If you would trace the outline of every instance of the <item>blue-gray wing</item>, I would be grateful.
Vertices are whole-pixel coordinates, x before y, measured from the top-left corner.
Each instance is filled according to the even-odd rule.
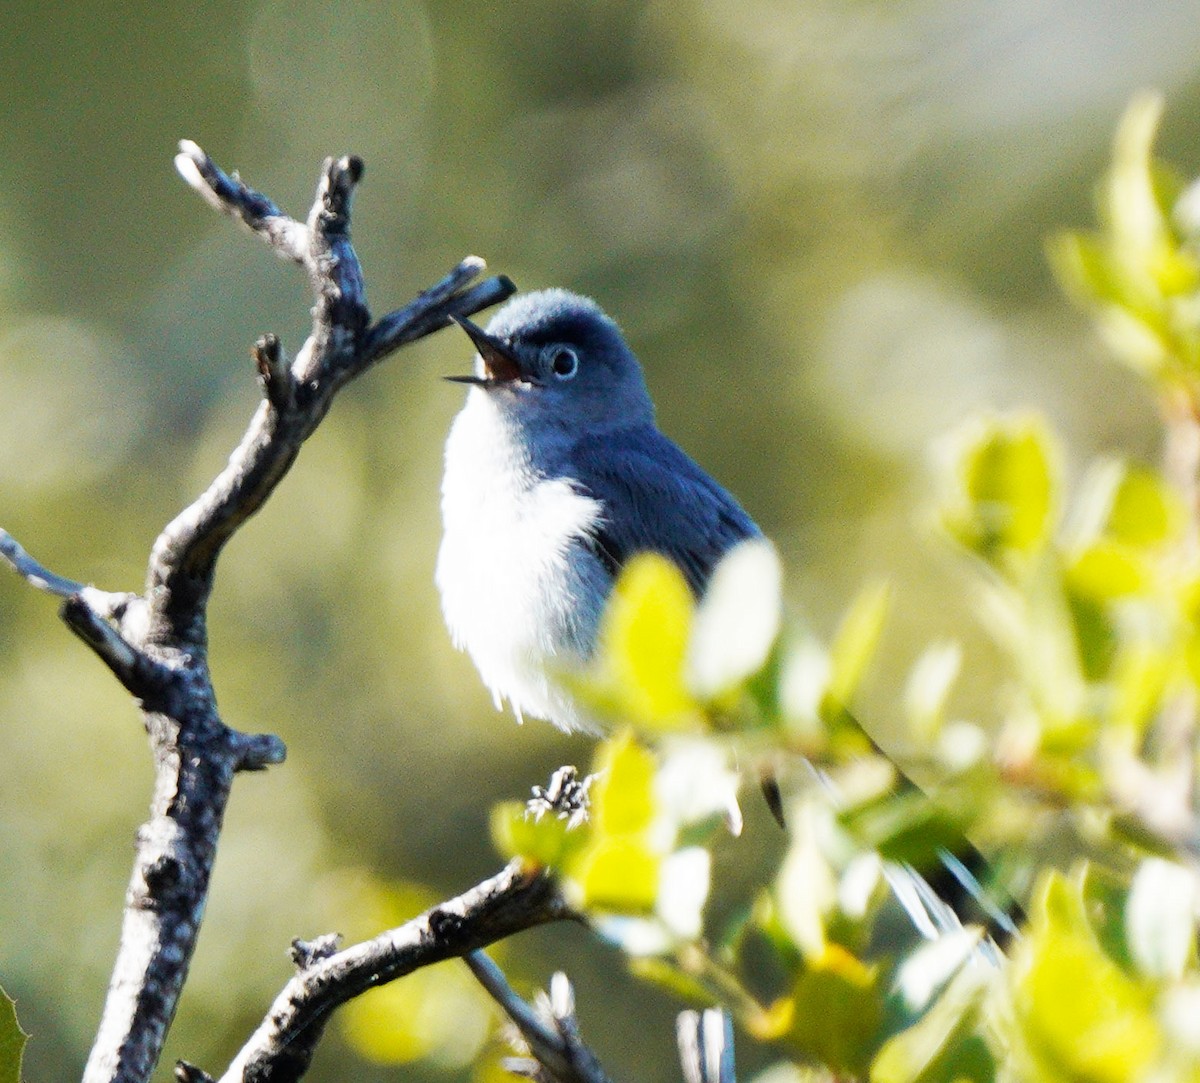
[[[663,554],[679,566],[695,594],[701,595],[716,563],[733,545],[747,538],[761,536],[761,532],[735,499],[677,446],[654,427],[644,426],[582,438],[573,448],[572,467],[582,491],[602,503],[601,518],[584,542],[614,577],[632,554],[648,550]]]

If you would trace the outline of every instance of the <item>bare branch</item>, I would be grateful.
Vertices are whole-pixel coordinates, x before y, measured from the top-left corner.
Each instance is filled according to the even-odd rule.
[[[467,289],[468,284],[481,274],[486,265],[480,257],[468,256],[437,284],[424,292],[404,307],[380,319],[370,330],[364,349],[367,364],[374,364],[400,347],[449,324],[451,315],[466,316],[504,300],[516,290],[508,276],[496,276]]]
[[[480,949],[466,956],[464,960],[480,983],[506,1013],[527,1045],[535,1063],[524,1061],[510,1062],[509,1067],[518,1073],[548,1083],[610,1083],[597,1058],[582,1041],[575,1016],[574,994],[567,976],[557,972],[551,979],[549,997],[543,997],[536,1008],[527,1003],[512,990],[500,968]]]
[[[216,209],[237,219],[267,242],[282,257],[297,262],[304,262],[307,246],[307,232],[303,224],[295,221],[279,210],[267,197],[243,184],[235,173],[233,177],[226,175],[196,143],[190,140],[181,140],[175,162],[176,168],[185,181]]]
[[[82,592],[66,598],[61,609],[62,619],[106,664],[126,689],[148,705],[159,706],[164,692],[172,678],[170,669],[124,638],[118,630],[91,607]]]
[[[400,347],[446,326],[452,314],[470,314],[506,298],[516,288],[503,276],[463,289],[484,270],[483,260],[469,256],[440,282],[371,328],[360,266],[350,242],[349,215],[352,192],[364,173],[361,160],[349,156],[326,160],[306,227],[286,220],[305,233],[304,244],[289,248],[306,267],[316,300],[311,335],[290,366],[291,387],[285,388],[279,375],[267,387],[267,396],[226,468],[202,495],[167,527],[155,544],[150,566],[147,597],[152,601],[153,635],[175,636],[197,648],[203,642],[202,629],[187,626],[210,592],[214,563],[224,543],[264,502],[293,463],[301,445],[322,420],[339,388]],[[195,144],[182,143],[185,177],[222,210],[240,217],[275,245],[279,212],[266,198],[225,176]],[[280,368],[282,353],[267,335],[255,348],[259,373]]]
[[[260,383],[267,399],[277,411],[286,412],[295,407],[295,384],[284,348],[276,335],[268,333],[258,339],[251,354],[255,361]]]
[[[573,916],[546,872],[528,872],[518,860],[494,877],[406,923],[371,940],[330,954],[328,942],[318,941],[318,951],[293,949],[293,957],[303,969],[285,986],[261,1024],[221,1078],[223,1083],[290,1083],[304,1075],[329,1016],[336,1007],[367,990],[444,959],[461,956],[524,929]]]
[[[282,256],[305,267],[314,297],[312,332],[290,364],[276,337],[264,335],[253,350],[264,397],[226,466],[203,493],[163,529],[150,554],[144,595],[108,594],[47,571],[1,530],[0,556],[33,586],[64,598],[62,618],[102,659],[140,704],[156,767],[149,821],[141,829],[127,896],[121,941],[99,1030],[85,1072],[85,1083],[146,1083],[155,1068],[187,974],[206,900],[214,855],[234,774],[282,762],[285,745],[273,735],[237,733],[218,716],[208,665],[207,608],[219,552],[231,536],[269,497],[325,415],[338,389],[400,346],[445,326],[452,314],[469,314],[506,297],[515,289],[507,279],[489,279],[468,288],[485,267],[473,257],[372,331],[361,269],[350,240],[350,199],[364,172],[361,159],[345,157],[325,161],[311,209],[303,223],[284,214],[270,199],[220,170],[198,145],[184,140],[175,163],[181,175],[210,205],[240,221]],[[408,930],[416,940],[382,947],[360,946],[307,966],[283,1013],[271,1016],[272,1036],[282,1036],[281,1062],[301,1051],[294,1063],[306,1065],[332,1003],[322,990],[337,989],[342,998],[438,957],[463,953],[513,930],[563,915],[546,883],[513,872],[504,891],[465,896],[427,915],[424,925]],[[178,1078],[203,1080],[200,1070],[181,1064]],[[255,1065],[263,1047],[251,1046],[247,1055]],[[480,913],[455,916],[471,903]]]
[[[11,534],[0,528],[0,554],[11,567],[34,588],[61,597],[69,597],[80,593],[85,589],[85,585],[55,574],[45,568],[30,556]]]

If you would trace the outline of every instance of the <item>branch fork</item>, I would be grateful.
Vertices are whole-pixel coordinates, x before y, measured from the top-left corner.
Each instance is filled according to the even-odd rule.
[[[481,279],[485,262],[470,256],[403,307],[372,323],[359,261],[350,240],[351,202],[364,171],[361,159],[351,156],[325,160],[307,219],[293,219],[235,175],[226,175],[196,143],[184,140],[174,161],[180,174],[212,207],[242,223],[278,255],[305,268],[314,299],[309,337],[290,362],[277,337],[265,334],[255,345],[253,355],[264,398],[227,465],[202,494],[163,529],[150,554],[144,591],[113,594],[66,578],[43,567],[8,533],[0,529],[0,557],[32,586],[63,599],[61,617],[107,666],[140,705],[156,771],[149,819],[141,830],[127,897],[120,945],[98,1033],[85,1072],[85,1083],[145,1083],[156,1066],[185,981],[201,921],[224,812],[235,773],[281,763],[286,751],[278,736],[237,732],[219,718],[208,667],[207,603],[213,587],[217,559],[225,543],[269,497],[327,412],[338,389],[401,347],[508,297],[516,288],[503,276]]]

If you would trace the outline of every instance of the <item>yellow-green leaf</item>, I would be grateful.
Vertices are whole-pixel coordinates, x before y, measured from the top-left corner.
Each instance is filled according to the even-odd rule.
[[[1147,579],[1142,560],[1129,547],[1106,541],[1097,541],[1076,554],[1066,570],[1067,585],[1073,591],[1096,601],[1108,601],[1133,594],[1143,589]]]
[[[581,891],[580,903],[584,908],[626,914],[647,914],[653,912],[659,889],[660,856],[651,850],[642,837],[617,835],[601,837],[582,852],[572,867],[572,878]]]
[[[594,761],[596,779],[592,789],[592,824],[599,835],[631,834],[645,831],[652,823],[656,810],[653,788],[657,762],[653,752],[636,742],[628,730],[600,744]]]
[[[1170,213],[1181,186],[1169,170],[1153,158],[1153,146],[1164,105],[1160,95],[1146,92],[1136,95],[1123,116],[1114,141],[1112,163],[1100,192],[1101,232],[1086,236],[1071,234],[1055,238],[1049,247],[1050,258],[1064,286],[1078,299],[1095,310],[1099,329],[1113,352],[1134,371],[1156,377],[1166,386],[1190,388],[1200,366],[1200,329],[1197,325],[1196,292],[1200,282],[1200,265],[1193,247],[1183,243]]]
[[[1141,468],[1125,465],[1113,495],[1106,531],[1115,540],[1134,547],[1149,547],[1173,540],[1179,536],[1185,521],[1185,512],[1178,494],[1169,488],[1160,476]]]
[[[1139,740],[1154,717],[1167,684],[1171,669],[1170,659],[1158,645],[1133,643],[1122,648],[1116,656],[1111,678],[1113,695],[1111,711],[1112,723]]]
[[[829,944],[820,958],[806,968],[796,983],[792,999],[793,1012],[789,1037],[802,1050],[837,1071],[863,1076],[878,1043],[883,1016],[883,998],[876,970],[836,944]]]
[[[1113,235],[1118,250],[1129,254],[1130,262],[1136,253],[1149,265],[1149,258],[1158,250],[1167,231],[1166,217],[1157,199],[1152,172],[1152,148],[1163,110],[1163,100],[1160,94],[1150,92],[1136,95],[1123,116],[1114,139],[1113,164],[1106,180],[1102,210]]]
[[[890,602],[890,587],[882,582],[869,585],[860,591],[841,620],[830,649],[831,672],[827,692],[828,697],[839,708],[847,706],[859,685],[878,644]]]
[[[1052,515],[1056,498],[1056,481],[1049,435],[1040,419],[1028,416],[989,419],[975,423],[960,434],[957,454],[953,467],[953,487],[942,509],[942,525],[960,544],[990,561],[999,561],[1011,554],[1028,555],[1044,545],[1053,526]]]
[[[499,852],[506,857],[519,857],[535,864],[558,869],[571,852],[583,845],[591,829],[585,824],[570,829],[565,819],[550,814],[537,820],[529,815],[525,803],[513,801],[500,803],[493,807],[490,818],[490,828],[493,842]]]
[[[685,683],[685,665],[695,605],[682,571],[669,560],[655,553],[642,553],[630,559],[617,580],[603,618],[599,638],[598,684],[611,712],[654,728],[678,728],[695,720],[697,706]]]
[[[1035,897],[1031,931],[1019,946],[1011,967],[1011,1007],[1018,1053],[1031,1065],[1036,1079],[1070,1080],[1082,1083],[1122,1083],[1143,1077],[1159,1054],[1163,1037],[1152,1012],[1150,989],[1132,979],[1103,951],[1089,923],[1080,885],[1055,872],[1047,875]]]
[[[714,1000],[714,991],[696,976],[682,969],[674,959],[651,956],[630,957],[627,962],[631,972],[639,978],[662,988],[677,998],[700,1008],[710,1007]]]
[[[1119,302],[1120,294],[1106,250],[1097,238],[1079,233],[1065,231],[1053,236],[1047,244],[1047,252],[1051,265],[1064,289],[1080,304],[1112,303]]]

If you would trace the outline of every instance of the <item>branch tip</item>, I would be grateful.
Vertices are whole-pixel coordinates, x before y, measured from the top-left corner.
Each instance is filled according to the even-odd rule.
[[[235,746],[236,757],[235,771],[256,771],[285,762],[286,757],[286,746],[282,739],[272,734],[237,734]]]
[[[341,940],[341,933],[327,933],[308,941],[297,938],[292,940],[289,955],[297,970],[303,973],[317,963],[331,957],[338,951]]]
[[[11,534],[0,527],[0,556],[28,583],[36,589],[64,598],[79,594],[88,589],[85,585],[51,572],[30,556]]]
[[[314,211],[321,209],[328,214],[340,219],[348,216],[350,199],[354,188],[360,181],[364,173],[365,167],[362,159],[354,155],[346,155],[339,158],[327,158],[318,190],[318,199]]]
[[[226,175],[197,143],[186,139],[180,141],[174,165],[182,178],[213,207],[221,212],[241,220],[243,224],[259,235],[283,257],[301,263],[307,250],[307,232],[304,226],[283,213],[269,198],[244,184],[238,174]]]
[[[175,1063],[174,1076],[177,1083],[214,1083],[214,1078],[202,1069],[184,1060],[180,1060]]]
[[[518,996],[508,983],[503,971],[480,949],[464,955],[464,960],[476,978],[508,1016],[535,1060],[516,1059],[513,1069],[519,1074],[549,1083],[610,1083],[593,1051],[583,1043],[575,1016],[574,992],[567,976],[561,972],[555,973],[551,980],[548,994],[539,994],[537,1008],[531,1006]]]
[[[259,382],[268,400],[281,410],[292,403],[294,395],[294,383],[288,358],[278,337],[272,333],[266,333],[257,340],[251,352],[256,366]]]

